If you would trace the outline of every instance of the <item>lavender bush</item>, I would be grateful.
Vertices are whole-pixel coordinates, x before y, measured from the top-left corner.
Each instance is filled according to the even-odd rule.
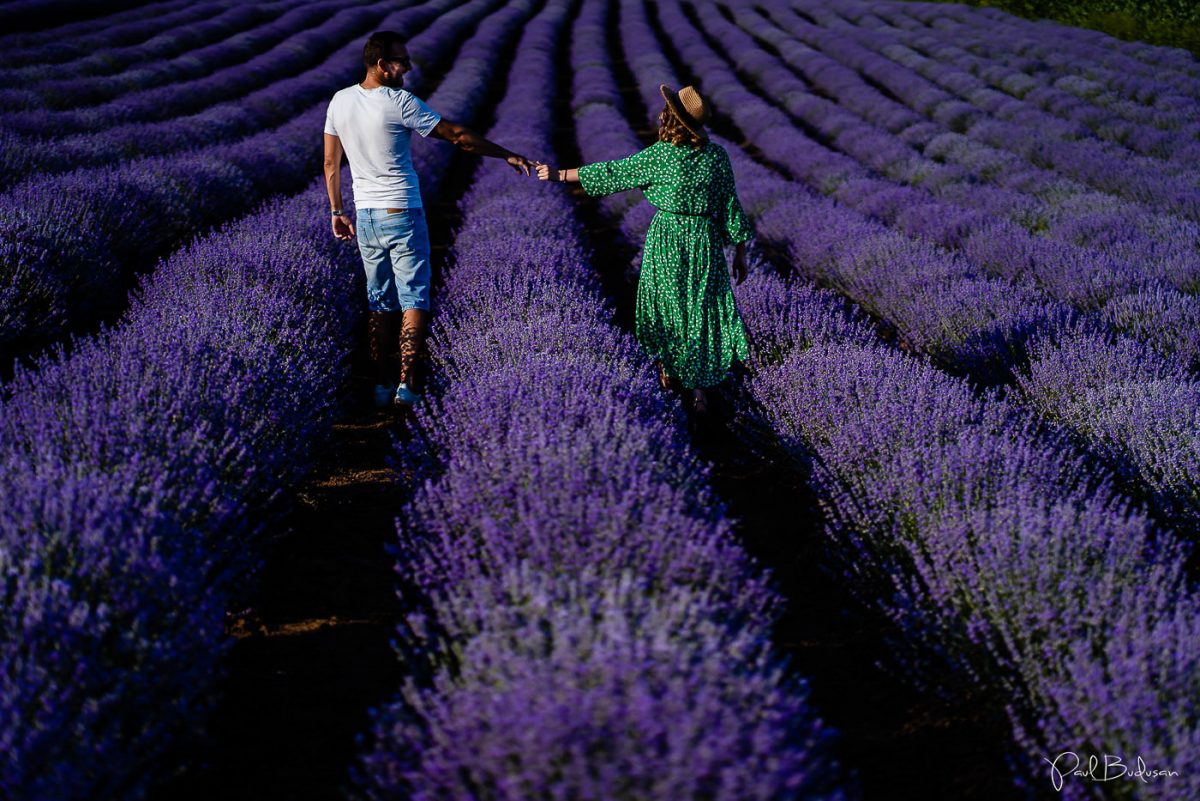
[[[462,638],[445,658],[462,668],[439,673],[430,689],[406,688],[404,710],[396,709],[382,726],[394,750],[369,754],[364,763],[373,776],[368,798],[717,798],[768,799],[814,797],[810,788],[822,782],[804,745],[817,747],[820,730],[813,727],[799,687],[789,686],[770,656],[761,632],[729,627],[704,595],[678,586],[664,594],[650,593],[632,576],[545,574],[516,562],[488,581],[480,596],[468,584],[438,606],[439,615],[471,615],[476,633]],[[510,592],[504,604],[491,602],[496,586]]]
[[[0,174],[0,188],[16,187],[24,176],[36,175],[30,179],[33,186],[44,185],[45,174],[61,173],[82,167],[94,167],[136,158],[175,152],[196,142],[214,144],[243,138],[269,127],[280,125],[340,87],[361,69],[361,37],[377,27],[388,11],[387,4],[379,3],[323,16],[327,21],[254,58],[250,63],[201,81],[199,86],[184,87],[183,99],[176,99],[179,86],[149,90],[148,96],[136,95],[115,101],[107,130],[36,142],[8,132],[1,152],[6,156]],[[168,118],[155,122],[137,122],[145,108],[155,109],[165,102]],[[227,92],[237,98],[241,85],[262,87],[237,99],[209,106],[208,103]],[[195,89],[197,99],[207,101],[204,110],[192,114],[185,113],[194,107],[188,88]],[[425,8],[426,23],[437,11]],[[263,79],[273,77],[278,79],[261,86]],[[128,112],[134,121],[125,122],[122,117]],[[442,10],[451,4],[433,3]],[[52,127],[54,121],[45,119],[41,121]],[[351,56],[359,54],[358,66]]]
[[[1151,501],[1167,519],[1177,521],[1181,528],[1194,531],[1200,526],[1200,424],[1200,385],[1193,376],[1134,342],[1115,338],[1100,331],[1077,328],[1034,342],[1028,367],[1016,379],[1022,396],[1033,407],[1076,433],[1094,452],[1103,456],[1127,482],[1149,485]]]
[[[144,18],[176,10],[183,4],[171,2],[126,10],[129,6],[141,5],[131,0],[117,0],[103,6],[94,0],[51,0],[45,3],[32,0],[13,0],[0,9],[0,22],[5,31],[23,31],[7,35],[6,41],[18,47],[23,43],[41,42],[61,31],[65,36],[80,31],[96,30],[96,17],[102,17],[103,12],[112,12],[112,19],[126,24],[115,30],[114,34],[129,36],[135,39],[146,31],[161,30],[156,19],[151,24]],[[48,20],[67,20],[68,24],[57,26],[49,26],[49,30],[40,30]]]
[[[157,60],[154,45],[147,42],[142,59],[149,61],[135,69],[98,77],[55,77],[55,71],[40,65],[21,71],[0,72],[0,79],[12,81],[11,88],[0,92],[0,104],[7,112],[0,115],[0,126],[29,139],[23,146],[33,149],[26,162],[30,171],[54,164],[41,140],[62,140],[66,147],[78,146],[80,141],[69,136],[135,122],[170,119],[242,95],[269,83],[291,75],[322,58],[339,29],[332,24],[332,5],[316,3],[296,7],[294,3],[287,2],[232,10],[250,12],[247,18],[261,24],[234,36],[227,25],[211,25],[221,32],[219,40],[207,47],[195,47],[177,58]],[[74,164],[69,155],[59,163]]]
[[[86,56],[70,50],[76,82],[89,82],[93,76],[106,76],[127,71],[129,67],[154,58],[168,60],[188,49],[199,54],[227,38],[243,40],[243,33],[261,25],[288,6],[285,2],[253,8],[231,6],[222,2],[200,4],[195,7],[207,18],[174,32],[157,32],[148,39],[124,46],[114,46],[108,43]],[[52,86],[66,87],[71,83],[55,77],[50,58],[52,51],[46,47],[47,60],[21,67],[0,67],[0,77],[6,81],[23,81],[26,94],[5,92],[0,94],[0,107],[6,111],[29,107],[23,98],[53,103],[58,99],[57,93],[44,91]],[[83,105],[102,102],[103,97],[93,100],[87,96],[72,98]]]
[[[0,786],[5,796],[32,799],[137,798],[175,766],[163,760],[173,744],[202,722],[224,650],[223,619],[228,596],[256,565],[264,511],[306,470],[309,455],[332,423],[352,319],[334,309],[351,307],[353,252],[331,245],[321,211],[322,185],[292,199],[277,201],[236,226],[197,242],[162,265],[119,326],[38,363],[36,371],[20,371],[4,389],[0,429],[0,490],[7,501],[0,513],[0,566],[7,578],[0,618]]]

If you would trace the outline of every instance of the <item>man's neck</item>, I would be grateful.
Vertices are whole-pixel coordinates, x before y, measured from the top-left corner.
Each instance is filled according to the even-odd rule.
[[[370,90],[382,87],[383,85],[374,75],[368,72],[365,78],[359,85],[366,90]]]

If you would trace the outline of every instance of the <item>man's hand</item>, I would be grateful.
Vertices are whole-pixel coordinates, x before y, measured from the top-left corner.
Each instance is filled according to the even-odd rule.
[[[341,215],[332,218],[332,229],[334,237],[340,240],[349,240],[355,237],[355,233],[354,226],[348,215]]]
[[[747,278],[747,267],[744,247],[739,245],[735,252],[731,270],[735,281],[735,285],[739,285]]]
[[[523,156],[514,154],[514,155],[506,157],[505,161],[518,172],[526,176],[530,176],[535,168],[535,163]]]

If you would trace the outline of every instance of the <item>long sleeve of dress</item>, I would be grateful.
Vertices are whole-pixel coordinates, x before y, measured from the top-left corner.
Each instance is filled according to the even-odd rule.
[[[623,159],[592,163],[578,168],[578,177],[583,188],[590,196],[601,196],[637,188],[644,189],[651,183],[661,143],[656,143]]]
[[[726,155],[719,179],[721,185],[720,190],[725,199],[718,209],[718,225],[727,244],[735,244],[747,241],[754,236],[753,227],[738,198],[731,164]]]

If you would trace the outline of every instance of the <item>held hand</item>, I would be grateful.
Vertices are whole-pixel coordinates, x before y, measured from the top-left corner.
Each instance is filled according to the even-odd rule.
[[[731,271],[735,281],[735,285],[739,285],[747,278],[747,267],[744,253],[740,248],[735,254],[732,266]]]
[[[538,178],[542,181],[560,181],[559,171],[547,164],[539,163],[537,165],[537,172]]]
[[[340,240],[349,240],[355,237],[355,232],[353,224],[347,215],[332,217],[332,229],[334,237]]]
[[[518,172],[526,176],[532,175],[535,164],[525,157],[518,155],[514,155],[506,158],[506,162]]]

